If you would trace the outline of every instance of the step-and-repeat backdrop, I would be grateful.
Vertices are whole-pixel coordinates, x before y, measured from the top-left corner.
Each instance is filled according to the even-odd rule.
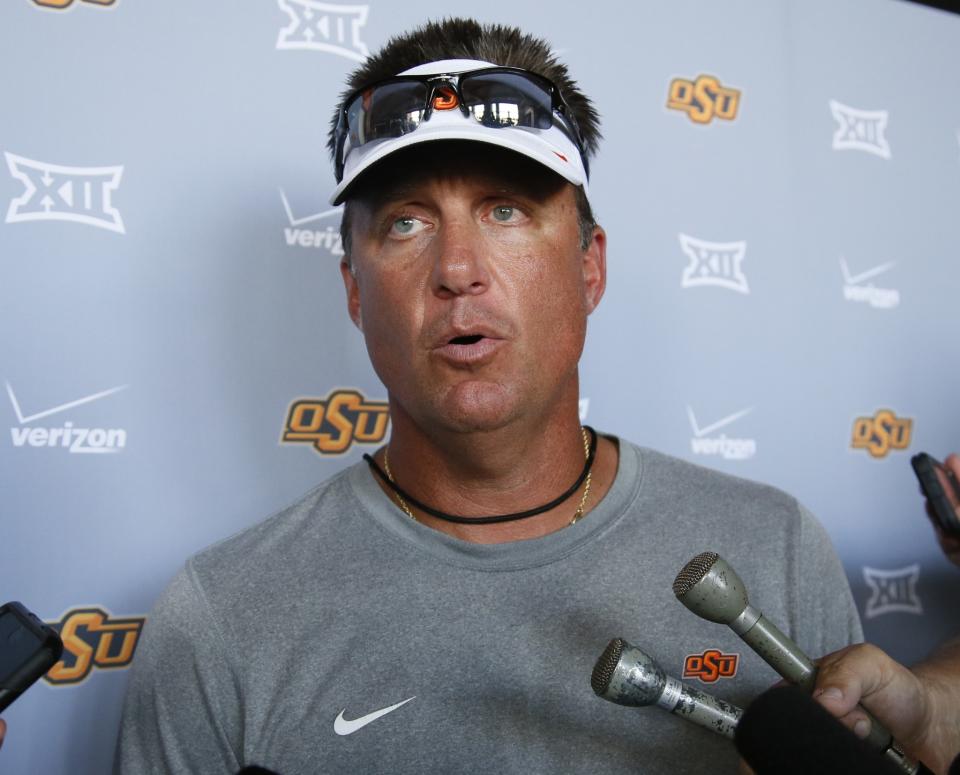
[[[189,554],[274,512],[387,438],[386,395],[368,364],[361,337],[346,317],[340,273],[339,211],[326,204],[334,184],[324,134],[345,74],[393,34],[430,18],[459,14],[518,25],[548,38],[603,114],[605,143],[593,167],[592,200],[609,236],[609,293],[591,323],[583,367],[581,411],[593,426],[735,475],[771,482],[796,494],[824,521],[844,562],[869,639],[909,662],[960,630],[960,572],[939,554],[908,460],[921,449],[940,457],[960,446],[960,346],[956,337],[960,262],[960,17],[894,0],[787,2],[562,3],[545,12],[509,0],[336,4],[307,0],[165,0],[4,0],[0,18],[0,602],[18,598],[61,631],[67,650],[50,674],[5,713],[11,731],[0,757],[3,773],[103,773],[110,765],[127,671],[152,602]]]

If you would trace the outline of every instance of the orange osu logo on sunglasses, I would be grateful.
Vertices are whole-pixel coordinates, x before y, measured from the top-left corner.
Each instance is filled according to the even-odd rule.
[[[459,100],[454,89],[446,86],[436,88],[433,98],[433,108],[436,110],[450,110],[455,108],[459,105]]]
[[[69,8],[75,0],[32,0],[37,5],[45,8],[52,9],[61,10]],[[82,0],[84,2],[99,6],[112,6],[117,0]]]
[[[695,678],[704,683],[714,683],[720,678],[727,678],[732,677],[736,674],[739,662],[739,654],[725,654],[715,649],[708,649],[701,654],[688,655],[685,660],[683,674],[683,678]]]

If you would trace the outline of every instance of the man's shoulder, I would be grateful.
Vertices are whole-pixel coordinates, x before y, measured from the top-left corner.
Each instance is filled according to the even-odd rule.
[[[794,532],[813,519],[795,497],[777,487],[707,467],[669,454],[621,440],[622,453],[632,450],[640,458],[641,500],[645,511],[669,515],[706,532],[712,525],[721,530],[735,529],[741,534],[746,530],[756,529]]]
[[[659,488],[669,488],[690,497],[700,497],[714,502],[718,497],[740,500],[744,498],[761,499],[769,503],[776,502],[788,507],[796,507],[797,501],[793,496],[775,486],[715,469],[656,450],[636,445],[621,439],[621,444],[627,444],[635,450],[640,457],[645,477]]]
[[[317,485],[288,505],[257,523],[211,545],[193,555],[187,562],[187,572],[200,577],[233,577],[251,573],[261,568],[269,568],[280,562],[291,568],[301,561],[309,561],[310,549],[323,542],[325,534],[335,529],[341,517],[352,511],[353,495],[348,479],[352,469],[348,468]]]
[[[221,651],[228,642],[231,652],[242,651],[236,644],[255,637],[265,628],[278,627],[303,598],[319,599],[324,594],[336,595],[337,558],[348,557],[362,539],[362,520],[357,519],[357,500],[350,482],[350,467],[324,481],[269,517],[192,555],[167,586],[150,613],[145,631],[148,654],[163,654],[184,649],[205,648]],[[150,662],[149,656],[139,656],[140,662]]]

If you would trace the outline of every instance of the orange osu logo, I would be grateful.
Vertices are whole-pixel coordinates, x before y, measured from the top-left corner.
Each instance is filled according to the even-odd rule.
[[[702,653],[686,656],[683,673],[683,678],[695,678],[705,683],[714,683],[721,677],[726,678],[733,677],[737,671],[739,660],[739,654],[725,654],[715,649],[708,649]]]
[[[884,458],[892,450],[904,450],[910,445],[912,430],[912,420],[908,418],[899,418],[890,409],[882,409],[877,411],[874,417],[859,417],[854,421],[851,444],[854,449],[866,449],[873,458]]]
[[[144,616],[121,618],[115,618],[101,607],[74,609],[66,613],[59,622],[46,623],[59,633],[64,645],[63,657],[49,671],[43,678],[52,685],[78,684],[88,678],[93,668],[106,669],[126,668],[132,661],[145,620]]]
[[[448,87],[440,87],[436,89],[433,100],[433,106],[435,110],[449,110],[457,107],[459,103],[458,97],[455,91]]]
[[[46,8],[61,10],[69,8],[75,0],[32,0],[37,5]],[[117,0],[80,0],[83,2],[98,6],[112,6]]]
[[[290,404],[281,441],[288,443],[310,443],[322,455],[339,455],[347,452],[353,444],[375,444],[384,440],[389,422],[389,407],[386,401],[369,401],[355,389],[335,389],[324,399],[301,398]]]
[[[736,118],[741,94],[740,90],[722,86],[716,76],[700,74],[694,82],[683,78],[675,78],[670,82],[667,106],[669,108],[686,112],[691,121],[700,124],[708,124],[715,118],[731,121]]]

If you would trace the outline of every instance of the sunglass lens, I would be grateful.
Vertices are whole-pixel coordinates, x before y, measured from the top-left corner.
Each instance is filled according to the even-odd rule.
[[[347,109],[347,114],[351,146],[356,147],[379,139],[398,137],[415,130],[422,122],[426,105],[427,88],[425,84],[413,81],[404,81],[380,85],[362,92],[353,99]]]
[[[517,126],[542,129],[549,129],[552,124],[552,100],[549,91],[534,81],[520,74],[499,72],[495,73],[475,73],[461,79],[460,87],[464,104],[477,121],[486,126],[501,127]]]

